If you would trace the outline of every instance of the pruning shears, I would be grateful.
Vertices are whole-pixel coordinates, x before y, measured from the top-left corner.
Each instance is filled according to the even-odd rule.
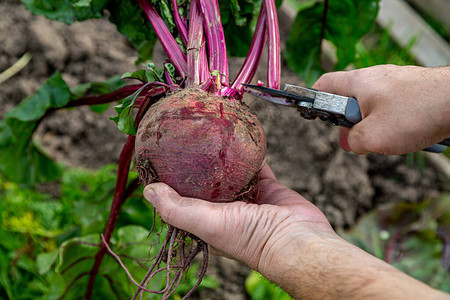
[[[354,97],[347,97],[289,84],[284,84],[281,90],[270,88],[258,85],[242,84],[246,87],[256,91],[246,90],[247,92],[272,103],[298,109],[302,117],[311,120],[318,118],[324,121],[328,121],[334,125],[350,128],[362,120],[362,116],[358,102]],[[441,153],[450,145],[450,138],[423,150],[425,151]]]

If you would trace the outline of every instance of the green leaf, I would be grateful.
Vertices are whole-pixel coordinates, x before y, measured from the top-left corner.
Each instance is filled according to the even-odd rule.
[[[378,7],[379,0],[346,0],[344,1],[340,0],[338,5],[332,7],[327,15],[328,16],[327,21],[331,26],[328,26],[326,38],[330,40],[337,48],[337,52],[338,62],[335,69],[342,70],[355,59],[356,45],[363,36],[370,31],[375,21],[378,12],[379,6]]]
[[[0,172],[10,181],[23,183],[28,186],[32,186],[36,183],[57,180],[61,174],[61,167],[45,154],[43,150],[32,139],[34,131],[41,120],[49,111],[66,106],[69,102],[90,94],[101,94],[108,93],[124,85],[123,81],[117,76],[111,78],[104,82],[97,82],[79,85],[71,90],[61,76],[59,72],[56,72],[41,86],[35,94],[25,99],[13,109],[6,113],[5,119],[0,121]],[[98,112],[103,111],[109,107],[109,104],[92,107],[93,110]]]
[[[21,102],[20,104],[6,114],[5,118],[8,124],[17,121],[23,122],[39,120],[45,113],[48,109],[52,108],[61,107],[67,104],[71,100],[72,96],[69,88],[61,76],[59,72],[56,72],[43,84],[35,94]],[[14,135],[16,136],[21,133],[11,126]]]
[[[128,39],[138,51],[139,57],[136,63],[146,62],[152,58],[154,48],[157,38],[151,25],[142,10],[136,2],[127,0],[110,0],[107,7],[110,13],[109,20],[117,26],[117,30],[128,38]]]
[[[38,269],[39,274],[42,275],[48,272],[53,264],[56,262],[59,252],[57,248],[53,251],[48,253],[42,253],[38,254],[36,261],[36,262]]]
[[[10,278],[10,274],[5,270],[1,270],[0,273],[0,284],[6,292],[6,296],[7,295],[9,299],[14,299],[14,297],[12,289],[12,284]]]
[[[219,1],[222,25],[223,25],[228,55],[233,56],[238,56],[242,57],[246,56],[252,40],[254,28],[255,27],[262,0],[255,1],[247,0],[234,0],[232,1],[226,0]]]
[[[110,105],[109,103],[105,103],[105,104],[94,105],[90,106],[90,110],[95,113],[100,114],[104,113],[105,111],[109,109]]]
[[[119,130],[129,135],[136,135],[136,128],[134,124],[134,120],[132,114],[132,109],[133,108],[129,107],[121,111],[117,125],[118,125]]]
[[[143,85],[141,88],[134,93],[123,100],[121,104],[114,107],[118,115],[109,119],[113,120],[118,126],[119,130],[129,135],[136,135],[136,129],[133,118],[132,113],[132,107],[139,95],[144,90],[147,85]]]
[[[68,210],[70,215],[74,222],[80,226],[81,235],[86,235],[94,233],[102,232],[108,217],[109,209],[110,208],[117,175],[117,167],[113,165],[108,165],[94,172],[89,170],[71,169],[64,172],[62,179],[61,198]]]
[[[76,21],[81,21],[93,18],[98,18],[102,17],[102,11],[109,0],[67,0],[63,1],[57,0],[22,0],[26,8],[35,15],[43,15],[50,19],[60,21],[68,24],[72,24]]]
[[[105,94],[110,93],[124,86],[125,83],[120,76],[114,76],[103,82],[95,82],[80,84],[71,89],[71,93],[77,98],[80,98],[89,95],[94,95]],[[90,108],[94,113],[100,114],[104,112],[110,107],[110,103],[104,103],[106,104],[91,105]]]
[[[77,237],[66,241],[62,244],[59,250],[59,262],[55,269],[59,273],[63,272],[64,274],[71,273],[78,273],[86,268],[91,267],[96,253],[98,252],[99,247],[97,246],[100,241],[98,235],[89,235],[81,238]],[[65,277],[70,278],[74,278],[69,275],[65,275]],[[86,261],[90,262],[88,264],[84,263]]]
[[[164,69],[167,70],[168,73],[171,78],[174,82],[177,82],[176,75],[176,71],[174,66],[170,63],[165,63],[164,65]]]
[[[6,114],[5,120],[0,122],[0,172],[8,179],[15,182],[19,182],[29,185],[33,185],[37,182],[51,181],[57,179],[60,175],[60,167],[44,154],[32,140],[33,133],[38,123],[48,110],[66,105],[73,97],[68,87],[57,71],[47,80],[35,94],[27,98],[17,106]]]
[[[121,77],[121,79],[136,79],[144,83],[159,81],[162,81],[159,75],[156,70],[157,69],[148,69],[144,70],[139,70],[132,73],[130,72],[124,73]]]
[[[313,6],[300,11],[297,16],[291,29],[286,45],[285,57],[289,67],[309,85],[311,85],[320,75],[323,72],[321,66],[321,39],[323,27],[322,28],[321,20],[323,13],[323,3],[316,2]]]
[[[173,19],[172,14],[171,5],[168,0],[153,0],[151,1],[155,7],[158,11],[159,14],[163,20],[169,31],[173,33],[176,26]]]
[[[252,271],[248,276],[245,281],[245,287],[247,292],[252,300],[267,299],[288,300],[293,299],[289,295],[278,286],[263,277],[262,275],[255,271]]]
[[[338,233],[343,237],[364,250],[382,259],[387,259],[393,266],[419,280],[433,287],[450,293],[450,273],[445,266],[449,266],[448,255],[444,246],[448,243],[448,238],[450,234],[450,229],[446,223],[446,219],[450,205],[450,197],[445,194],[436,199],[431,199],[418,203],[400,203],[395,205],[391,204],[383,206],[362,218],[355,227],[348,231]]]
[[[102,82],[92,82],[88,83],[80,84],[70,89],[70,91],[74,96],[76,98],[80,98],[89,95],[106,94],[125,86],[125,83],[120,76],[113,76]]]
[[[370,30],[374,23],[378,12],[379,4],[379,0],[328,0],[328,6],[323,2],[315,2],[311,7],[309,4],[301,9],[298,13],[286,44],[285,58],[290,68],[300,76],[308,85],[312,85],[324,71],[321,63],[322,55],[322,44],[323,40],[329,40],[336,48],[337,61],[334,70],[342,70],[355,59],[356,51],[356,46],[359,40]]]

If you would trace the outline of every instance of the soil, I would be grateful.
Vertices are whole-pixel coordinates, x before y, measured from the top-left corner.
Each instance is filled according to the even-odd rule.
[[[280,181],[300,193],[319,207],[325,214],[335,228],[346,228],[352,226],[360,216],[381,203],[406,200],[413,202],[439,195],[443,189],[434,170],[429,165],[422,169],[406,163],[406,156],[385,156],[373,154],[362,156],[344,152],[338,145],[338,128],[321,121],[308,121],[300,117],[298,112],[289,108],[279,107],[248,96],[245,100],[260,119],[265,129],[268,141],[267,161]],[[0,85],[0,117],[24,98],[32,93],[56,70],[60,70],[64,79],[72,86],[83,82],[98,81],[139,68],[134,63],[137,53],[106,19],[90,20],[70,26],[31,15],[15,0],[3,0],[0,4],[0,72],[12,65],[26,52],[32,53],[32,60],[22,71],[9,80]],[[125,137],[108,117],[113,115],[112,109],[103,115],[98,115],[85,107],[72,110],[58,111],[47,118],[38,128],[35,138],[51,157],[68,165],[96,168],[108,163],[117,163]],[[250,269],[241,264],[224,258],[214,257],[208,271],[219,279],[221,287],[215,290],[199,292],[199,299],[246,299],[244,280]],[[284,83],[302,84],[301,80],[284,65],[282,79]],[[235,74],[244,60],[240,58],[231,60],[230,67]],[[162,63],[164,55],[159,47],[153,61]],[[254,78],[265,80],[264,63]],[[280,24],[286,33],[287,24]]]

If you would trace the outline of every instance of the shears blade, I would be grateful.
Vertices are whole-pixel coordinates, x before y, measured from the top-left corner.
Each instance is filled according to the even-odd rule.
[[[295,102],[305,102],[314,103],[315,95],[314,93],[311,93],[312,90],[304,88],[291,85],[285,84],[283,90],[279,90],[263,86],[247,84],[242,84],[246,87],[260,92],[263,94],[255,94],[258,96],[273,103],[289,106],[295,106]],[[271,100],[271,96],[277,98],[277,100]],[[285,98],[285,103],[278,99]]]
[[[263,99],[269,102],[280,105],[291,107],[295,106],[295,104],[291,101],[290,101],[283,97],[276,97],[270,94],[265,94],[260,92],[256,92],[251,90],[247,90],[246,92],[252,95]]]

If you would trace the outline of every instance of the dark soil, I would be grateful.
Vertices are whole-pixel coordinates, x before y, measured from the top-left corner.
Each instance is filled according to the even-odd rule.
[[[438,195],[442,190],[436,177],[436,172],[427,166],[422,170],[414,166],[407,166],[405,156],[383,156],[374,154],[362,156],[344,152],[338,145],[338,128],[321,121],[306,121],[294,110],[276,106],[247,96],[246,101],[259,117],[265,129],[268,141],[267,161],[281,182],[300,193],[319,207],[336,228],[352,226],[360,216],[381,203],[407,200],[413,202]],[[71,86],[84,82],[104,80],[111,76],[137,69],[134,63],[137,55],[125,38],[116,32],[115,27],[103,19],[86,21],[69,26],[30,15],[16,0],[3,0],[0,4],[0,72],[9,67],[25,53],[30,52],[32,56],[31,62],[13,78],[0,85],[0,117],[25,97],[31,94],[57,69],[61,71],[63,77]],[[95,114],[86,107],[73,110],[57,111],[41,124],[35,138],[52,157],[67,164],[89,168],[95,168],[111,162],[117,162],[125,137],[108,117],[112,115],[112,110],[104,115]],[[245,299],[244,280],[249,271],[246,266],[223,258],[213,258],[209,272],[217,277],[221,284],[218,290],[201,292],[200,299]],[[300,84],[300,80],[284,66],[282,82]],[[244,59],[232,59],[231,68],[235,73]],[[255,79],[265,80],[265,73],[263,65]],[[155,54],[154,62],[163,62],[161,50]]]

